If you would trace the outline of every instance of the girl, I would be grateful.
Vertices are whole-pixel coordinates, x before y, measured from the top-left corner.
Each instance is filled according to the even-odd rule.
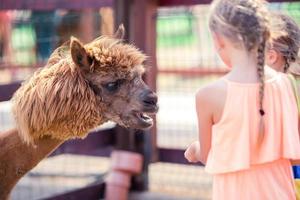
[[[200,145],[197,141],[190,145],[185,154],[186,158],[192,162],[199,161],[206,165],[205,170],[213,175],[214,179],[213,188],[213,200],[225,200],[294,200],[295,196],[292,179],[290,159],[300,159],[300,144],[298,132],[298,122],[297,107],[292,86],[286,75],[277,72],[265,66],[265,47],[271,36],[269,26],[269,14],[262,0],[215,0],[213,4],[209,24],[217,51],[224,63],[233,69],[224,77],[209,85],[199,90],[196,96],[196,107],[198,119]]]
[[[279,14],[275,14],[274,18],[280,18],[283,22],[283,27],[279,28],[285,30],[285,34],[280,36],[277,38],[272,40],[272,43],[268,47],[266,63],[271,67],[277,71],[284,72],[290,72],[290,79],[294,82],[295,88],[300,88],[300,76],[299,72],[300,68],[298,63],[299,61],[298,55],[300,46],[300,29],[296,22],[293,19],[286,15],[277,13]],[[293,166],[293,170],[294,174],[297,198],[300,199],[300,166]],[[297,97],[298,103],[297,101],[298,107],[298,113],[300,107],[299,96]],[[277,27],[275,22],[274,27],[276,32]],[[297,91],[295,94],[297,95]]]
[[[275,21],[274,25],[274,31],[281,32],[281,30],[275,30],[279,28],[285,30],[284,34],[278,36],[277,38],[273,39],[270,45],[268,45],[268,50],[266,58],[266,63],[271,67],[277,71],[283,72],[285,73],[289,71],[293,74],[299,74],[300,70],[298,64],[297,66],[297,61],[299,61],[298,55],[300,46],[300,29],[296,22],[292,18],[288,16],[283,14],[278,13],[274,14],[274,18],[278,18],[283,21],[283,26],[277,26]],[[290,69],[291,64],[294,66]]]

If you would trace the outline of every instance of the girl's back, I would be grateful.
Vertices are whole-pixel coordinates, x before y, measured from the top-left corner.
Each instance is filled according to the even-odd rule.
[[[201,99],[201,93],[206,94],[205,98],[209,99],[205,107],[214,108],[213,111],[216,120],[212,128],[212,135],[210,152],[209,152],[205,169],[209,173],[214,174],[214,195],[213,199],[249,199],[270,199],[275,200],[290,199],[294,199],[294,192],[292,180],[290,159],[298,159],[300,154],[300,148],[293,148],[296,146],[300,147],[297,122],[298,120],[297,111],[297,107],[290,80],[285,74],[273,72],[270,78],[265,81],[265,90],[264,107],[266,114],[264,139],[260,142],[258,130],[260,116],[257,111],[259,107],[259,83],[243,83],[230,80],[225,77],[205,88],[200,90],[197,97]],[[220,98],[222,94],[224,98]]]

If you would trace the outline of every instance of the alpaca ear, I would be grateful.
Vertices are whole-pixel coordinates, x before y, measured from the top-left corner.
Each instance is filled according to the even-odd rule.
[[[72,36],[71,39],[70,47],[71,51],[71,56],[74,63],[84,71],[89,72],[93,61],[92,59],[87,53],[84,47],[80,41],[76,38]]]
[[[117,39],[123,39],[125,34],[125,29],[123,24],[120,24],[116,32],[115,32],[113,37]]]

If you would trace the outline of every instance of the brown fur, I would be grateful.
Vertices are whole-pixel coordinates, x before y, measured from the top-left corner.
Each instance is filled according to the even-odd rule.
[[[13,105],[13,111],[20,136],[28,143],[32,143],[36,139],[48,135],[56,139],[65,140],[70,138],[85,137],[90,130],[107,121],[111,120],[102,113],[109,112],[109,104],[103,102],[103,96],[95,94],[89,83],[91,82],[97,85],[100,80],[120,78],[131,80],[135,72],[142,73],[143,69],[142,65],[146,56],[133,46],[128,44],[124,44],[121,40],[103,36],[83,46],[89,57],[93,59],[93,64],[89,67],[87,72],[81,67],[75,64],[70,52],[70,47],[68,43],[63,45],[54,51],[45,67],[37,71],[30,79],[23,83],[19,90],[15,94],[12,99]]]

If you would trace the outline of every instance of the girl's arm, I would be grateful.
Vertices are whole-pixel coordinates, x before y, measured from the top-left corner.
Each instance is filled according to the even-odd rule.
[[[186,151],[185,153],[185,157],[191,162],[195,162],[200,161],[201,163],[206,164],[208,154],[210,150],[211,146],[211,131],[213,123],[212,116],[212,111],[210,102],[208,96],[209,91],[202,89],[197,93],[196,98],[196,107],[198,123],[198,127],[199,141],[192,143]]]
[[[196,107],[198,122],[198,128],[199,140],[200,146],[198,146],[200,149],[199,161],[205,165],[207,160],[208,154],[210,150],[211,146],[211,136],[213,121],[212,113],[211,102],[208,97],[209,97],[209,92],[211,92],[204,89],[200,91],[199,91],[196,96]]]

